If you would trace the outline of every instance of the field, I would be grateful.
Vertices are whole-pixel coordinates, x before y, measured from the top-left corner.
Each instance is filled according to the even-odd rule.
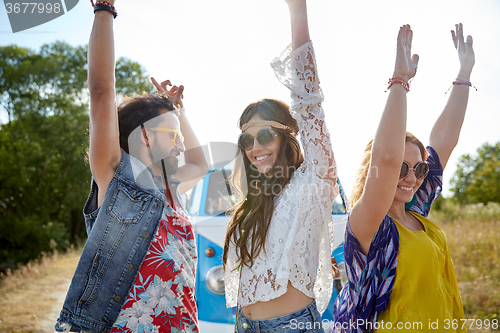
[[[500,320],[500,205],[491,203],[485,206],[480,204],[462,207],[445,201],[439,210],[431,211],[430,219],[441,227],[447,236],[451,254],[454,264],[465,313],[468,318],[489,319]]]
[[[454,263],[466,317],[478,319],[469,332],[496,332],[500,330],[478,329],[479,323],[484,324],[500,318],[500,204],[458,206],[444,200],[431,214],[430,219],[441,227],[446,234]],[[0,276],[0,293],[2,300],[0,304],[0,332],[30,332],[34,333],[53,332],[53,325],[62,304],[61,303],[74,270],[80,254],[78,250],[72,250],[65,254],[56,254],[50,257],[44,256],[38,261],[22,266],[14,272],[9,272]]]

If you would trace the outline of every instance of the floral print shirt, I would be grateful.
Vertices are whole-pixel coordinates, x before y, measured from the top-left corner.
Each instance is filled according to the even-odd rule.
[[[111,332],[128,332],[132,333],[155,332],[199,332],[195,294],[195,272],[197,261],[197,251],[192,225],[183,209],[178,205],[174,203],[174,207],[166,205],[154,239],[138,273],[134,283],[118,317],[113,326]]]

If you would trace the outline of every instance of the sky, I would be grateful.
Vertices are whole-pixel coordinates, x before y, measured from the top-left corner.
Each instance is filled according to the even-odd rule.
[[[419,69],[408,94],[408,120],[407,129],[427,144],[432,125],[444,107],[448,97],[445,93],[451,86],[459,70],[459,63],[450,32],[456,23],[464,23],[464,34],[473,36],[476,61],[471,80],[477,91],[471,89],[468,108],[459,143],[451,156],[444,174],[445,196],[450,196],[449,184],[461,154],[475,154],[478,148],[486,142],[493,144],[500,141],[500,0],[361,0],[355,1],[323,0],[308,0],[310,34],[315,48],[321,85],[325,98],[323,105],[341,181],[349,194],[364,146],[373,137],[387,98],[386,87],[394,67],[397,33],[401,25],[409,23],[414,33],[412,52],[420,55]],[[142,64],[150,75],[159,80],[169,79],[175,84],[185,85],[184,102],[190,122],[202,144],[209,142],[235,142],[240,132],[236,124],[246,105],[262,98],[278,98],[290,104],[289,92],[276,78],[269,64],[291,41],[288,8],[283,0],[222,0],[218,1],[190,0],[177,1],[167,0],[120,0],[115,5],[119,14],[114,22],[116,57],[124,56]],[[22,32],[12,33],[5,7],[0,8],[0,46],[15,44],[37,50],[43,44],[63,40],[74,46],[88,43],[94,15],[89,1],[81,0],[74,9],[54,20]],[[6,119],[5,111],[0,110],[0,121]]]

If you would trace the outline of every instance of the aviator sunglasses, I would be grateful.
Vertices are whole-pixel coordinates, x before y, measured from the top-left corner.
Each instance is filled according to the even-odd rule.
[[[254,145],[254,139],[256,138],[260,146],[266,147],[271,145],[279,134],[275,133],[271,128],[264,128],[259,130],[256,137],[254,137],[248,133],[245,132],[241,134],[238,139],[238,143],[241,148],[246,151],[253,149]]]
[[[418,163],[412,168],[409,165],[406,161],[403,161],[400,172],[399,179],[400,180],[402,180],[406,178],[409,174],[411,170],[415,171],[415,177],[419,180],[420,180],[424,179],[427,175],[429,171],[429,167],[427,163],[424,161],[422,161]]]

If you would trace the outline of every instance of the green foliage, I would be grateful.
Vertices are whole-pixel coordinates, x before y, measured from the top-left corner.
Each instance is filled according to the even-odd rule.
[[[87,46],[76,47],[60,42],[51,44],[42,46],[40,52],[14,46],[0,47],[0,112],[7,112],[8,122],[0,126],[0,264],[11,265],[38,257],[42,251],[46,253],[56,249],[62,250],[85,236],[85,228],[81,211],[89,190],[90,176],[89,166],[84,162],[88,145],[88,93],[86,89],[87,67]],[[149,91],[153,88],[144,70],[138,63],[122,58],[117,62],[117,93],[138,94],[145,90]]]
[[[433,202],[432,206],[432,210],[435,211],[441,211],[448,200],[449,199],[445,198],[442,194],[440,195],[439,195],[437,199]]]
[[[42,46],[39,53],[15,46],[0,47],[0,91],[3,92],[0,99],[0,106],[8,112],[9,121],[21,116],[35,112],[46,116],[58,112],[63,112],[68,107],[74,104],[80,104],[83,96],[83,89],[86,83],[86,47],[72,47],[60,41],[53,44]]]
[[[117,84],[117,93],[122,95],[129,96],[140,93],[144,91],[151,91],[155,88],[148,78],[143,74],[143,70],[140,64],[125,58],[119,58],[116,64],[116,68],[115,73]]]
[[[500,142],[494,145],[491,145],[487,143],[478,149],[478,156],[474,157],[467,154],[461,156],[456,172],[451,181],[452,186],[451,190],[454,194],[454,198],[461,203],[481,203],[486,204],[489,202],[495,202],[500,203]]]

